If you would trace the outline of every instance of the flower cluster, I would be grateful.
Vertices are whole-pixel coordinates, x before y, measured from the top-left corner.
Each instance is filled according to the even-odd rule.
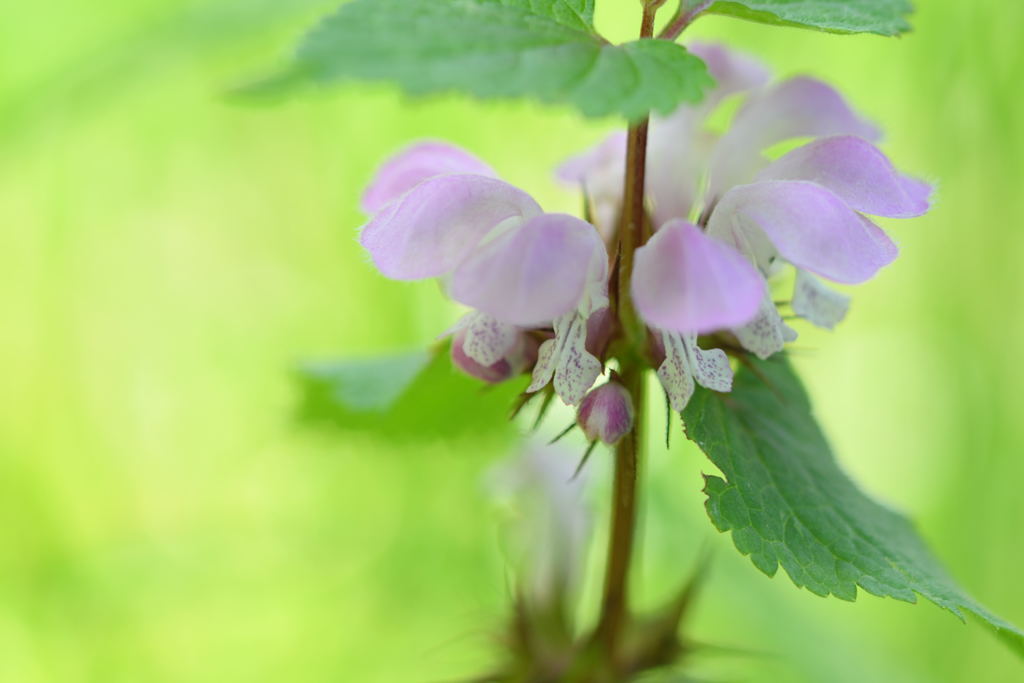
[[[769,72],[755,60],[714,45],[693,45],[690,49],[705,60],[718,86],[699,106],[683,106],[669,117],[651,120],[646,171],[646,202],[652,235],[637,251],[629,289],[636,310],[650,333],[649,356],[674,410],[684,409],[696,383],[722,393],[731,389],[732,370],[725,350],[698,347],[698,336],[714,334],[732,347],[766,359],[796,337],[774,304],[767,282],[789,263],[797,275],[790,305],[795,315],[828,329],[845,317],[849,298],[826,287],[821,278],[848,285],[866,281],[898,255],[894,243],[867,215],[906,218],[928,211],[931,187],[898,171],[872,143],[879,133],[826,84],[803,76],[769,85]],[[531,393],[550,384],[567,405],[584,405],[590,437],[610,441],[622,435],[622,420],[633,415],[625,392],[603,387],[591,401],[583,401],[604,368],[604,353],[617,328],[609,308],[608,281],[617,252],[626,150],[625,136],[615,135],[559,168],[558,177],[581,187],[588,201],[593,224],[568,215],[545,213],[532,197],[498,178],[489,166],[462,150],[440,143],[416,144],[385,164],[367,191],[362,206],[372,217],[361,233],[361,241],[384,276],[401,280],[440,278],[452,299],[473,309],[451,329],[454,364],[486,382],[499,382],[526,371],[532,372]],[[746,97],[727,132],[716,136],[707,129],[707,118],[729,95]],[[763,154],[773,145],[804,137],[812,140],[771,162]]]

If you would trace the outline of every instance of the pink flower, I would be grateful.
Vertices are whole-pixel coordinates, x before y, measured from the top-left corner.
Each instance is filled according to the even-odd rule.
[[[526,328],[553,327],[556,337],[540,346],[540,374],[546,376],[542,386],[553,376],[556,390],[569,405],[577,403],[600,374],[603,364],[586,350],[587,321],[591,315],[607,305],[608,262],[606,248],[591,225],[573,216],[545,213],[528,194],[494,177],[489,167],[466,152],[442,143],[426,143],[410,147],[382,166],[364,197],[363,206],[375,214],[362,231],[359,239],[383,274],[397,280],[442,278],[452,299],[477,310],[478,314],[466,322],[467,332],[456,336],[454,356],[473,374],[497,379],[493,365],[508,358]]]
[[[488,383],[495,384],[505,381],[533,367],[537,358],[538,342],[518,327],[503,323],[485,314],[475,312],[466,315],[451,331],[454,336],[450,351],[453,364],[467,374]]]
[[[848,297],[828,289],[818,278],[849,284],[865,282],[897,256],[895,244],[866,215],[905,218],[928,211],[930,186],[900,173],[870,141],[879,131],[855,113],[832,87],[811,78],[794,78],[768,86],[769,71],[752,59],[717,46],[695,45],[691,49],[704,58],[719,85],[703,103],[651,121],[647,165],[647,206],[656,232],[635,254],[629,292],[658,349],[657,373],[674,409],[683,410],[697,383],[717,391],[731,390],[732,370],[723,350],[698,348],[698,335],[729,331],[747,351],[765,359],[797,336],[785,323],[770,295],[767,281],[786,264],[796,267],[792,312],[828,329],[846,316]],[[451,298],[473,309],[453,330],[452,358],[458,367],[487,382],[498,382],[532,368],[531,393],[551,384],[566,404],[579,405],[604,368],[600,358],[613,330],[608,312],[609,247],[614,247],[620,212],[626,138],[618,134],[560,167],[557,176],[584,188],[595,225],[567,215],[545,213],[529,195],[497,178],[490,167],[467,152],[439,142],[412,146],[385,164],[365,194],[362,205],[372,216],[359,238],[382,273],[397,280],[441,279]],[[725,98],[738,93],[747,96],[727,132],[718,136],[704,129],[707,117]],[[815,139],[770,163],[763,154],[770,146],[802,136]]]
[[[792,304],[795,313],[817,325],[832,329],[844,316],[848,307],[848,298],[825,287],[814,275],[840,283],[855,284],[868,280],[897,256],[898,250],[883,230],[863,214],[900,218],[919,216],[929,209],[930,186],[898,173],[886,157],[870,143],[852,135],[822,138],[794,150],[761,170],[754,183],[733,187],[724,193],[711,212],[707,227],[708,234],[740,250],[767,278],[780,260],[796,266],[797,274]],[[759,316],[751,323],[735,330],[740,342],[752,352],[764,358],[781,349],[790,334],[770,300],[764,300]]]
[[[632,296],[643,319],[660,334],[671,335],[659,376],[677,406],[692,392],[693,378],[704,384],[696,361],[695,334],[730,328],[744,348],[765,358],[796,338],[796,332],[784,324],[764,281],[776,273],[783,261],[797,266],[792,311],[817,325],[831,328],[846,315],[848,298],[825,287],[816,276],[844,283],[864,282],[896,257],[896,247],[881,229],[864,216],[911,217],[928,211],[929,185],[900,174],[868,140],[878,138],[877,128],[857,115],[831,86],[811,78],[795,78],[767,87],[768,71],[754,61],[718,46],[695,45],[690,48],[704,58],[719,85],[698,107],[682,107],[669,117],[651,121],[647,165],[647,201],[656,233],[636,254]],[[622,187],[606,181],[611,171],[624,167],[624,142],[614,135],[590,152],[573,159],[559,169],[559,178],[579,184],[589,193],[597,221],[619,214]],[[726,133],[718,137],[703,128],[706,117],[724,97],[743,92],[748,96]],[[771,163],[763,158],[763,149],[799,136],[820,138]]]

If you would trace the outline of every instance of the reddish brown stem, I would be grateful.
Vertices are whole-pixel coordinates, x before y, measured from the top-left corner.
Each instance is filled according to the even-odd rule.
[[[659,33],[658,38],[668,40],[675,40],[685,29],[691,23],[701,14],[705,11],[713,4],[713,0],[705,0],[686,10],[682,10],[682,4],[680,10],[677,14],[663,30]]]
[[[646,119],[629,126],[622,215],[619,227],[618,304],[619,321],[627,339],[627,351],[619,356],[619,379],[628,390],[634,402],[635,425],[633,430],[616,445],[610,539],[600,619],[595,635],[606,657],[612,681],[628,674],[622,637],[629,620],[629,579],[633,556],[638,504],[637,484],[644,415],[644,381],[646,369],[641,359],[646,342],[646,329],[635,313],[629,289],[636,249],[643,245],[645,234],[645,178],[648,123]],[[640,38],[653,37],[655,13],[662,3],[656,0],[645,4]]]

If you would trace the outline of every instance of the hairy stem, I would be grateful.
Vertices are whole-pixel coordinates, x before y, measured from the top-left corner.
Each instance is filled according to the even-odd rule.
[[[639,458],[642,440],[644,370],[636,364],[625,373],[621,373],[621,380],[630,392],[635,404],[636,424],[632,432],[622,438],[616,447],[611,529],[601,616],[597,631],[597,635],[610,664],[611,673],[615,676],[622,675],[629,666],[624,660],[622,635],[629,616],[628,597],[628,581],[632,564],[638,502],[637,493]]]
[[[634,403],[635,419],[633,430],[616,445],[610,536],[601,614],[595,635],[607,659],[611,681],[628,674],[629,665],[623,651],[623,634],[629,618],[629,578],[632,565],[638,503],[637,482],[644,416],[644,395],[646,328],[637,316],[631,299],[630,288],[635,252],[645,241],[646,212],[644,202],[648,122],[647,118],[630,126],[628,134],[623,205],[619,232],[618,316],[627,341],[626,350],[618,356],[620,380],[629,392]],[[653,0],[645,3],[640,38],[653,37],[655,13],[664,0]]]
[[[644,197],[648,119],[639,122],[628,129],[625,182],[622,215],[619,230],[618,316],[622,329],[630,346],[638,349],[643,344],[646,332],[636,313],[631,297],[630,286],[634,265],[635,250],[644,244],[645,233],[644,226],[646,219]]]

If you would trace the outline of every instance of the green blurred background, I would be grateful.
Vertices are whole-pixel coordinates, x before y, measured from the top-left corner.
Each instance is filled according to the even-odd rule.
[[[406,349],[430,340],[455,318],[435,286],[392,283],[374,273],[355,242],[358,194],[377,163],[411,138],[444,136],[468,147],[554,210],[575,210],[579,200],[553,184],[548,169],[614,126],[524,104],[480,104],[453,97],[413,103],[384,88],[352,87],[267,107],[239,106],[222,97],[228,86],[273,64],[306,26],[335,3],[322,0],[54,0],[4,5],[0,27],[0,680],[4,683],[299,681],[393,682],[454,680],[483,670],[492,659],[508,591],[496,516],[482,484],[486,469],[509,450],[499,440],[395,445],[369,435],[333,433],[297,425],[291,368],[302,358]],[[806,334],[797,358],[846,469],[873,494],[914,515],[931,544],[970,591],[1008,619],[1023,623],[1024,427],[1021,412],[1024,269],[1024,120],[1022,94],[1024,4],[920,0],[915,32],[901,39],[832,36],[717,19],[700,20],[691,36],[722,38],[763,57],[783,75],[805,72],[831,79],[888,132],[887,150],[906,170],[940,181],[939,204],[929,217],[893,226],[903,258],[857,292],[852,315],[836,335]],[[813,597],[781,576],[769,581],[710,527],[702,509],[700,472],[711,466],[677,434],[671,451],[654,447],[647,472],[649,505],[637,592],[644,605],[660,600],[688,573],[703,542],[718,549],[715,570],[688,631],[696,640],[757,650],[758,656],[700,655],[693,671],[717,680],[848,683],[1024,680],[1024,667],[978,624],[963,625],[937,608],[864,596],[856,605]],[[601,0],[600,23],[617,38],[636,31],[636,0]]]

